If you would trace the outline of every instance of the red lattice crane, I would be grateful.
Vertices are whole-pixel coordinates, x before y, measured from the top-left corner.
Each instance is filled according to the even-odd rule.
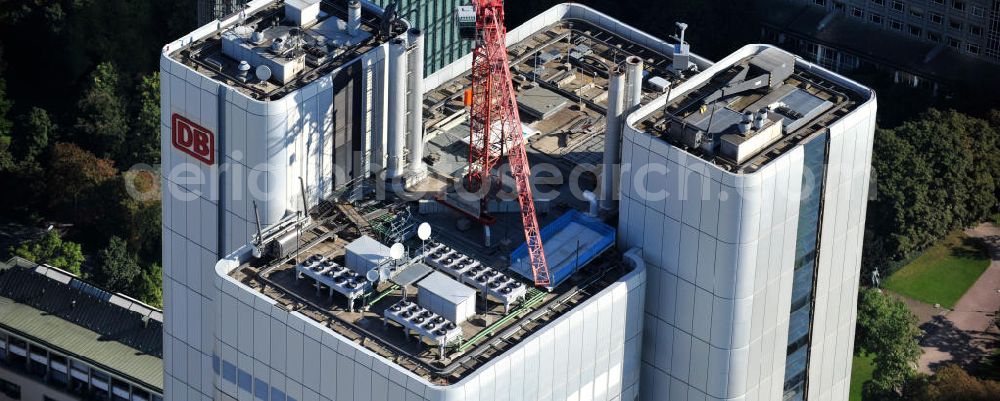
[[[492,183],[495,177],[494,169],[506,149],[512,175],[515,179],[525,237],[535,285],[546,286],[550,284],[550,276],[544,252],[529,179],[530,171],[510,70],[505,36],[503,0],[473,0],[472,10],[467,6],[459,9],[459,22],[465,36],[476,40],[473,56],[471,93],[467,91],[466,102],[470,104],[470,136],[469,171],[466,184],[474,191]],[[483,196],[481,211],[485,213],[489,194]],[[475,28],[471,29],[473,11]]]

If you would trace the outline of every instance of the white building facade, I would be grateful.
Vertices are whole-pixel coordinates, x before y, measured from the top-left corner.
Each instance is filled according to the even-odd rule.
[[[177,60],[172,53],[191,43],[215,35],[218,31],[238,23],[239,14],[226,20],[213,22],[164,47],[161,57],[161,131],[163,207],[164,330],[165,398],[172,400],[215,400],[212,370],[215,342],[212,330],[218,323],[215,309],[215,265],[220,259],[246,245],[256,229],[254,202],[264,228],[303,208],[299,178],[303,180],[309,204],[313,205],[346,181],[372,170],[364,161],[380,162],[378,157],[365,159],[361,156],[380,152],[385,125],[379,111],[384,110],[386,45],[378,46],[279,99],[260,101],[235,88],[211,78]],[[175,131],[183,126],[196,134],[190,149],[174,141]],[[258,0],[247,5],[246,14],[251,14],[274,1]],[[363,3],[366,10],[375,10],[371,3]]]
[[[846,400],[849,386],[863,229],[868,192],[876,103],[873,91],[797,58],[795,66],[837,83],[864,97],[859,107],[750,174],[734,174],[634,127],[637,121],[668,103],[666,96],[636,111],[627,120],[622,149],[623,158],[619,226],[619,247],[642,247],[648,273],[643,342],[641,400],[802,400]],[[713,75],[768,46],[749,44],[673,90],[679,95],[707,81]]]

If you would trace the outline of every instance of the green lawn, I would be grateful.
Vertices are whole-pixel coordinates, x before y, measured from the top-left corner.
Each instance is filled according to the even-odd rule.
[[[916,259],[893,274],[885,282],[885,288],[910,298],[930,304],[939,304],[947,308],[953,308],[956,302],[977,279],[989,265],[988,256],[982,248],[961,231],[955,231],[942,241],[927,250]]]
[[[862,396],[863,384],[871,379],[874,367],[873,363],[874,355],[855,355],[853,358],[851,376],[851,384],[850,388],[849,401],[862,401]]]

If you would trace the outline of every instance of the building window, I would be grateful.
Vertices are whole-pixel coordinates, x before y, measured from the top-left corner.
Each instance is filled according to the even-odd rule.
[[[871,13],[869,17],[870,22],[877,24],[882,24],[883,20],[883,18],[880,14],[872,13]]]
[[[948,42],[949,46],[956,48],[960,48],[961,45],[961,41],[953,37],[948,37]]]
[[[845,12],[846,12],[846,7],[844,3],[839,1],[835,1],[833,2],[834,6],[834,9],[838,11]]]
[[[885,0],[871,0],[872,2],[873,3],[877,5],[884,6],[885,4]]]
[[[814,3],[818,5],[825,6],[826,4],[826,0],[814,0]]]
[[[904,8],[902,0],[892,0],[892,9],[896,11],[902,12]]]
[[[974,35],[977,36],[981,36],[982,34],[982,27],[975,25],[970,25],[969,28],[969,32]]]
[[[244,391],[248,393],[252,394],[252,383],[253,383],[251,374],[239,368],[238,373],[238,378],[237,383],[239,388]]]
[[[841,55],[840,69],[846,71],[851,71],[857,69],[860,65],[860,60],[857,56],[847,53],[842,52]]]
[[[82,395],[88,391],[89,387],[88,378],[91,370],[89,366],[81,362],[73,360],[70,360],[70,392]]]
[[[949,21],[949,26],[950,28],[955,30],[959,30],[959,31],[963,29],[963,22],[959,20],[951,19]]]
[[[976,5],[972,5],[971,8],[971,14],[977,17],[981,17],[985,16],[985,11],[983,7]]]
[[[955,0],[953,3],[953,8],[957,10],[964,11],[966,7],[965,1]]]
[[[941,42],[941,34],[937,32],[932,31],[928,31],[927,34],[927,39],[933,42],[937,43]]]
[[[930,13],[930,20],[935,23],[938,24],[942,24],[943,22],[943,15],[942,15],[938,13]]]
[[[924,13],[923,9],[911,7],[910,10],[910,16],[916,18],[921,19],[924,17]]]
[[[55,384],[60,387],[64,387],[68,385],[69,379],[68,372],[69,366],[67,358],[63,356],[54,353],[50,353],[49,359],[48,382]]]
[[[901,31],[903,27],[903,25],[901,21],[894,19],[890,19],[889,24],[890,27],[895,30]]]
[[[917,37],[921,36],[922,32],[922,28],[912,25],[908,25],[910,35],[917,36]]]
[[[852,16],[859,18],[862,18],[864,14],[861,8],[857,7],[852,7]]]
[[[269,392],[269,388],[266,382],[258,378],[254,378],[254,393],[257,400],[264,401],[268,401]]]
[[[969,43],[971,44],[967,44],[967,50],[970,54],[979,55],[980,53],[980,47],[977,45],[973,44]]]

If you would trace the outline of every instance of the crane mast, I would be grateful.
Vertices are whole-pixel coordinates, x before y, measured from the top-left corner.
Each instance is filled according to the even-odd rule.
[[[547,286],[551,281],[544,252],[529,179],[530,171],[511,75],[505,36],[503,0],[473,0],[475,19],[475,30],[468,29],[466,35],[475,37],[476,45],[473,51],[470,123],[469,169],[466,184],[472,191],[479,191],[483,185],[490,185],[496,177],[494,170],[506,149],[512,175],[515,180],[525,238],[535,286]],[[481,210],[484,214],[490,191],[484,191]]]

